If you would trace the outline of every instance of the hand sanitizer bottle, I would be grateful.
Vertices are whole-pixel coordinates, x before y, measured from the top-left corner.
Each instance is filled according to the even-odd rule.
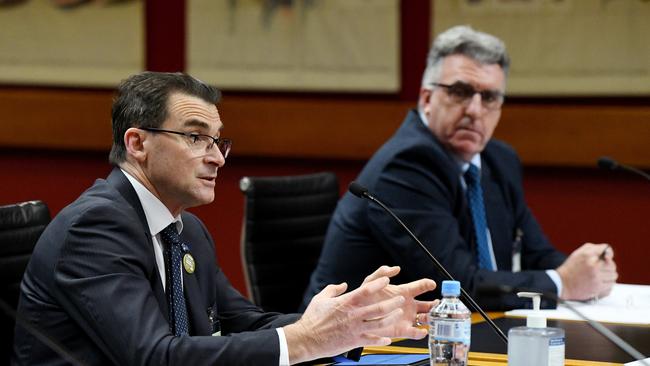
[[[532,298],[533,304],[533,314],[527,317],[526,326],[511,328],[508,333],[508,366],[564,366],[565,344],[565,333],[563,329],[558,328],[546,327],[546,319],[540,312],[540,301],[541,294],[529,292],[521,292],[517,294],[520,297]]]

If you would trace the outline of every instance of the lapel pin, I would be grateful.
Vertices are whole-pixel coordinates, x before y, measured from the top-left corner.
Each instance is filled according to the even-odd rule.
[[[183,256],[183,265],[186,272],[190,274],[194,273],[195,269],[195,261],[191,254],[187,253]]]

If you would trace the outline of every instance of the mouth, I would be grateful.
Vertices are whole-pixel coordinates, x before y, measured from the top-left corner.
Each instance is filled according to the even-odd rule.
[[[207,176],[199,177],[200,180],[205,183],[214,186],[216,183],[216,175],[214,176]]]
[[[457,130],[457,132],[459,132],[463,134],[467,134],[468,133],[479,137],[483,135],[478,131],[474,129],[467,127],[459,127]]]

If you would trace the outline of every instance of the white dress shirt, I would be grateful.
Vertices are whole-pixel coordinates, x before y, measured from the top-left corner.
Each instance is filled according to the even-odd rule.
[[[179,235],[183,229],[183,224],[180,215],[174,217],[163,203],[141,183],[125,171],[121,169],[133,187],[141,203],[147,222],[150,234],[152,238],[154,253],[163,287],[165,290],[166,284],[166,276],[162,242],[160,238],[160,232],[172,223],[175,223]],[[276,328],[279,339],[280,349],[280,355],[279,366],[289,366],[289,359],[287,342],[282,328]]]

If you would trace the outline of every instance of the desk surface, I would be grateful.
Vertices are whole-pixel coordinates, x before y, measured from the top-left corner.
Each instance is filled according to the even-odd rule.
[[[548,320],[548,326],[563,328],[566,333],[566,343],[565,358],[573,360],[566,365],[615,365],[633,361],[633,359],[608,340],[594,330],[586,322],[559,320]],[[471,352],[470,359],[486,361],[477,363],[483,365],[496,364],[506,364],[505,355],[507,351],[507,346],[492,330],[485,322],[479,322],[472,325]],[[650,355],[650,327],[644,326],[632,326],[613,324],[603,324],[608,328],[643,354]],[[511,327],[525,325],[525,319],[519,318],[508,318],[500,317],[493,320],[506,334]],[[427,338],[418,341],[404,340],[393,343],[393,351],[405,347],[423,350],[427,349]],[[572,361],[581,360],[590,362]]]

